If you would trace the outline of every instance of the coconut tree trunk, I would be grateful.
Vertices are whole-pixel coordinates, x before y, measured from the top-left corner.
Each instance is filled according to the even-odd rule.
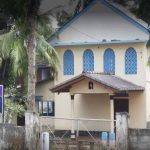
[[[35,28],[35,22],[34,18],[29,18],[28,21],[30,28],[28,35],[27,42],[28,43],[27,47],[28,63],[28,83],[27,100],[28,104],[27,108],[28,110],[25,114],[25,120],[26,140],[26,146],[28,150],[38,150],[39,148],[38,144],[39,142],[39,122],[38,115],[34,112],[36,112],[35,105],[35,94],[36,76],[36,45]]]
[[[36,63],[36,41],[34,28],[34,24],[35,24],[33,19],[31,18],[29,21],[30,25],[31,29],[30,27],[30,32],[28,36],[28,43],[27,47],[28,61],[28,89],[27,94],[28,106],[28,110],[33,111],[31,112],[35,112],[35,92],[36,76],[36,67],[35,69]]]

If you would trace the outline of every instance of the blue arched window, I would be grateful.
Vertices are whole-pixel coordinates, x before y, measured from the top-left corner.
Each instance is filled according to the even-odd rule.
[[[137,72],[137,54],[134,48],[129,48],[126,50],[125,57],[125,73],[128,74],[136,74]]]
[[[83,58],[83,71],[94,71],[94,55],[92,51],[93,50],[88,49],[84,51]]]
[[[105,50],[104,55],[103,62],[104,60],[104,72],[107,73],[115,74],[115,56],[114,51],[110,48],[109,48]]]
[[[66,50],[64,54],[63,61],[64,71],[64,75],[73,75],[74,73],[74,56],[72,51],[70,50]]]

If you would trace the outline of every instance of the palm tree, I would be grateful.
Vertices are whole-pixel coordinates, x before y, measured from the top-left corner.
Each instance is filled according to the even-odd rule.
[[[58,61],[58,57],[56,52],[46,41],[47,36],[50,35],[51,31],[51,27],[49,25],[49,18],[45,15],[41,15],[39,9],[42,0],[6,0],[8,1],[2,0],[0,7],[0,8],[3,12],[4,13],[8,15],[11,23],[11,30],[7,33],[4,34],[0,36],[0,43],[1,53],[0,51],[1,62],[9,58],[11,62],[13,69],[14,74],[19,75],[28,73],[28,87],[27,94],[28,106],[28,110],[35,112],[35,94],[36,72],[36,54],[47,60],[47,61],[55,70],[57,69]]]
[[[51,34],[51,28],[49,25],[49,18],[45,15],[41,15],[39,10],[41,2],[41,0],[1,0],[0,9],[4,14],[8,16],[11,28],[10,27],[10,31],[0,36],[0,58],[1,56],[0,62],[3,63],[3,60],[9,59],[14,72],[17,76],[21,74],[27,74],[28,83],[27,94],[27,109],[31,111],[31,112],[35,112],[35,95],[36,73],[36,54],[42,58],[46,59],[49,64],[57,71],[58,57],[56,52],[46,41],[47,36]],[[26,146],[28,150],[37,149],[37,148],[38,134],[34,132],[36,127],[36,122],[33,121],[30,128],[26,127]]]

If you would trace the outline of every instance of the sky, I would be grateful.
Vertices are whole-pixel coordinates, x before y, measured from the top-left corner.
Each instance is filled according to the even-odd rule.
[[[43,12],[47,11],[51,9],[55,9],[56,7],[61,6],[61,8],[65,9],[67,11],[72,12],[73,11],[75,6],[77,2],[77,0],[71,5],[69,5],[69,1],[72,1],[70,0],[43,0],[41,7],[41,11]]]
[[[43,0],[41,6],[40,11],[41,9],[41,13],[44,13],[50,10],[53,10],[53,17],[51,14],[50,17],[52,21],[52,24],[53,28],[58,28],[56,18],[55,20],[54,14],[56,14],[56,12],[61,10],[63,9],[68,12],[71,13],[73,12],[75,7],[77,3],[77,0],[75,0],[75,2],[70,5],[69,6],[69,2],[72,0]]]

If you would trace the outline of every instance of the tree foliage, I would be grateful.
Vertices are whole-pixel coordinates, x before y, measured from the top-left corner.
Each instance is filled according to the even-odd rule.
[[[26,110],[25,107],[25,105],[21,104],[19,104],[19,103],[12,100],[9,100],[5,99],[5,103],[4,108],[5,114],[4,112],[5,116],[5,123],[9,123],[13,121],[12,120],[16,118],[17,116],[22,117],[24,114]]]
[[[28,56],[27,58],[28,52],[27,53],[28,46],[28,40],[30,33],[34,30],[35,32],[34,37],[35,35],[37,45],[36,46],[36,55],[40,56],[40,58],[46,60],[48,64],[49,64],[53,67],[55,71],[57,71],[57,67],[58,63],[59,63],[57,54],[55,50],[46,42],[47,37],[52,33],[52,29],[50,19],[45,15],[41,15],[39,12],[40,0],[10,0],[6,1],[2,0],[3,1],[1,6],[0,7],[4,14],[8,16],[11,23],[11,26],[10,31],[0,36],[0,62],[2,67],[1,70],[3,76],[2,78],[3,80],[5,75],[7,78],[7,71],[10,70],[8,71],[13,70],[11,74],[12,77],[12,74],[17,77],[21,75],[27,76],[28,64]],[[35,28],[31,31],[30,27],[31,27],[28,23],[29,19],[31,16],[35,23],[34,27]],[[8,66],[8,59],[9,61],[9,67],[10,69],[5,70],[4,66]]]
[[[11,24],[11,28],[9,32],[4,34],[0,36],[0,46],[1,52],[0,56],[1,60],[1,63],[8,58],[10,59],[12,66],[12,68],[14,75],[18,76],[23,75],[28,76],[28,92],[27,90],[28,99],[27,97],[28,103],[28,109],[35,111],[35,95],[36,73],[36,55],[40,56],[42,60],[43,59],[44,59],[53,67],[55,71],[57,71],[58,63],[59,63],[58,56],[54,48],[49,45],[46,40],[46,39],[51,33],[52,32],[49,18],[45,15],[40,14],[40,10],[39,10],[41,2],[41,0],[5,0],[1,0],[0,10],[9,17]]]
[[[139,5],[139,9],[137,11],[137,15],[142,19],[148,23],[150,26],[150,1],[148,0],[141,0],[140,4]]]

